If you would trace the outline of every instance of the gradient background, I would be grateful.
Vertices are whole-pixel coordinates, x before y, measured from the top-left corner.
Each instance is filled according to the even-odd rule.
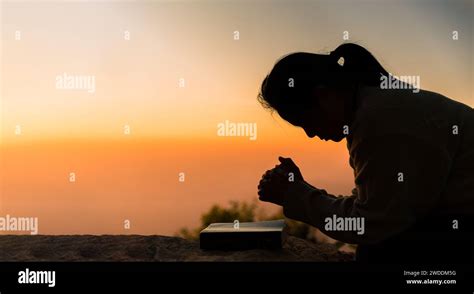
[[[306,138],[303,131],[290,125],[262,108],[256,100],[261,82],[278,58],[291,52],[300,51],[327,53],[343,42],[343,31],[349,31],[351,41],[364,46],[373,53],[388,71],[396,75],[420,75],[422,88],[440,93],[473,107],[473,1],[283,1],[102,1],[74,2],[50,1],[3,1],[1,7],[1,124],[0,215],[39,217],[39,233],[44,234],[174,234],[180,228],[197,226],[201,214],[215,203],[225,205],[231,200],[254,200],[257,196],[256,187],[262,174],[276,164],[278,155],[293,157],[309,182],[334,194],[349,194],[353,186],[353,176],[345,143],[324,142]],[[95,75],[97,92],[56,90],[56,76],[65,72],[72,75]],[[225,121],[258,123],[257,141],[242,137],[217,137],[217,124]],[[266,212],[275,211],[276,205],[266,204],[260,206]],[[69,172],[76,173],[76,183],[69,183]],[[131,230],[125,230],[123,224],[126,219],[131,220]],[[185,78],[186,88],[177,87],[179,78]],[[22,135],[15,135],[15,125],[21,125]],[[130,125],[131,135],[124,135],[124,125]],[[179,172],[185,172],[185,182],[178,182]],[[459,31],[459,40],[452,40],[453,30]],[[21,31],[22,40],[15,40],[16,30]],[[125,30],[130,31],[130,41],[124,39]],[[234,41],[234,31],[239,31],[240,39]]]

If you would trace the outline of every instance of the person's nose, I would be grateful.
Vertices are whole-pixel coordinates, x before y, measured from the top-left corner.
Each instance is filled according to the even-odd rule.
[[[317,135],[315,133],[305,128],[304,129],[304,130],[306,134],[309,138],[313,138]]]

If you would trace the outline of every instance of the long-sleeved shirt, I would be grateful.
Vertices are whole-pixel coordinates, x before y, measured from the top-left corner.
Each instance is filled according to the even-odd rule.
[[[332,238],[348,243],[365,244],[375,244],[406,230],[427,216],[468,215],[474,216],[474,110],[470,107],[433,92],[425,91],[413,93],[409,90],[383,90],[376,88],[362,88],[359,94],[361,99],[347,137],[347,145],[350,155],[349,162],[354,171],[355,187],[351,196],[335,197],[304,182],[291,183],[283,208],[286,216],[315,226]],[[365,221],[365,232],[361,235],[354,231],[325,230],[326,218],[334,216],[346,218],[351,217],[363,217]]]

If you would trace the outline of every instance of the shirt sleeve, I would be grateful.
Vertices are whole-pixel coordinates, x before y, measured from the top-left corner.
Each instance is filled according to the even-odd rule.
[[[303,182],[296,182],[291,184],[283,207],[285,216],[307,223],[316,227],[332,238],[348,243],[363,244],[376,243],[407,229],[433,209],[445,187],[451,163],[448,153],[441,148],[428,143],[421,139],[406,135],[386,135],[363,140],[352,152],[356,188],[351,196],[337,197],[326,193]],[[349,218],[359,217],[364,219],[364,232],[337,230],[326,230],[325,225],[332,217]]]

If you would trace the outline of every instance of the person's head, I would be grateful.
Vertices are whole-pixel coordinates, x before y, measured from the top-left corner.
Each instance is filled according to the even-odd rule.
[[[342,140],[345,136],[343,131],[344,125],[348,124],[351,116],[352,99],[358,86],[379,86],[381,75],[389,75],[369,51],[359,45],[348,43],[339,46],[328,55],[300,52],[289,54],[278,61],[264,80],[257,100],[266,108],[277,111],[282,118],[293,125],[302,127],[309,137],[317,136],[322,139],[338,141]]]

